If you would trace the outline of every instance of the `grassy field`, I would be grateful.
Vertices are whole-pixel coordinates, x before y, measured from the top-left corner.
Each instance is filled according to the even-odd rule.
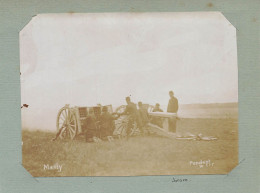
[[[149,175],[166,175],[189,174],[225,174],[231,171],[238,163],[238,124],[237,119],[181,119],[177,124],[177,133],[183,135],[189,133],[196,134],[200,133],[207,136],[213,136],[218,138],[218,140],[212,141],[180,140],[167,138],[154,135],[133,137],[128,140],[123,139],[110,142],[105,141],[100,143],[86,143],[83,136],[71,141],[64,141],[58,140],[54,142],[51,141],[55,134],[38,131],[29,131],[23,130],[22,135],[23,144],[22,148],[23,158],[23,166],[34,176],[116,176]],[[192,165],[191,162],[198,162],[201,160],[206,161],[208,160],[215,165],[199,167],[198,165]],[[62,166],[60,173],[58,169],[48,170],[43,166],[48,164],[50,166],[57,164]]]

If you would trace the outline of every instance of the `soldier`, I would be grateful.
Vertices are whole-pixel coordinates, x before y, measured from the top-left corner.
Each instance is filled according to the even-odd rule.
[[[114,120],[115,120],[119,117],[115,117],[111,115],[108,111],[108,109],[105,105],[102,109],[102,114],[100,118],[101,122],[100,124],[101,126],[101,136],[102,138],[110,136],[114,135],[113,134],[113,132],[115,128],[115,125]],[[108,138],[108,139],[112,139],[110,138],[112,137]]]
[[[178,101],[176,97],[174,97],[174,92],[172,91],[170,91],[169,94],[170,97],[167,109],[167,112],[172,113],[177,113],[178,109]],[[176,132],[176,118],[169,118],[168,121],[169,127],[169,131],[172,132]]]
[[[158,117],[153,117],[151,121],[152,123],[160,127],[164,127],[161,125],[163,125],[163,121],[162,118]],[[153,112],[163,112],[162,108],[161,110],[160,108],[160,104],[158,103],[156,103],[155,108],[154,107]]]
[[[96,137],[97,133],[96,120],[96,118],[94,114],[94,110],[91,108],[89,111],[89,113],[85,121],[86,128],[85,131],[85,138],[87,142],[91,142],[93,141],[93,137]]]
[[[155,108],[154,107],[153,112],[163,112],[162,108],[161,110],[160,108],[160,104],[158,103],[156,103]]]
[[[147,109],[144,108],[142,102],[138,102],[139,111],[138,109],[139,114],[141,121],[140,119],[141,125],[140,124],[141,129],[139,130],[142,130],[143,133],[145,129],[146,131],[147,129],[147,125],[149,121],[149,115]]]
[[[131,132],[131,130],[134,126],[134,122],[135,122],[139,125],[140,125],[140,121],[139,121],[137,109],[136,104],[132,103],[130,97],[126,97],[126,101],[127,105],[124,112],[120,114],[123,115],[129,115],[128,120],[126,132],[127,138],[128,138]]]

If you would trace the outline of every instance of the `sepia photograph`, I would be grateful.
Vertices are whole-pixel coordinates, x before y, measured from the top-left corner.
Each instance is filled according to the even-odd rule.
[[[86,176],[140,176],[163,175],[228,174],[238,165],[238,74],[236,29],[221,12],[145,12],[143,13],[88,13],[38,14],[19,32],[20,52],[20,65],[22,133],[22,165],[33,177]]]

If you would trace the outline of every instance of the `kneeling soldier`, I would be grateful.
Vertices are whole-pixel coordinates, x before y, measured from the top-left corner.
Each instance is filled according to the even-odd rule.
[[[100,119],[101,138],[109,137],[108,138],[109,142],[110,141],[114,138],[112,137],[115,127],[114,119],[115,120],[117,119],[117,117],[113,117],[108,111],[108,109],[105,105],[102,109],[102,113]]]

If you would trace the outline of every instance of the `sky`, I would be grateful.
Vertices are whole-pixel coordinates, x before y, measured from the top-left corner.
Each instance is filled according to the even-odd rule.
[[[140,102],[152,104],[159,103],[166,107],[169,99],[168,92],[172,89],[181,104],[238,102],[238,80],[236,34],[236,29],[220,12],[194,12],[190,13],[102,13],[80,14],[41,14],[33,17],[20,33],[21,104],[26,103],[30,105],[28,109],[22,109],[22,118],[24,127],[53,127],[56,117],[57,111],[66,104],[73,106],[94,106],[99,103],[104,105],[111,104],[115,107],[124,104],[126,96],[130,96],[135,103]]]

